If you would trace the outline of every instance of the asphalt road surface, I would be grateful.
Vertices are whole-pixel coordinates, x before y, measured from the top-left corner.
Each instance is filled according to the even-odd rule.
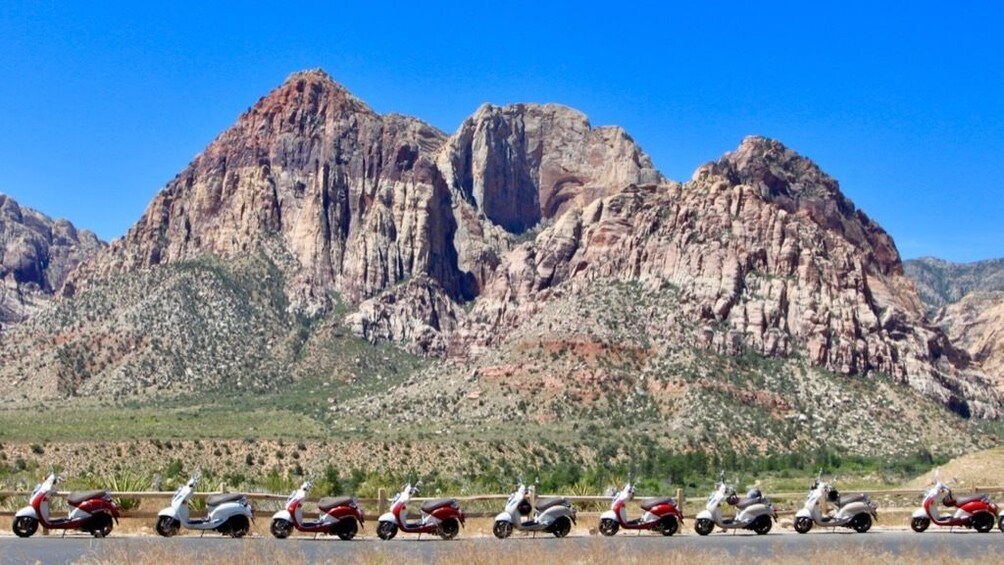
[[[256,555],[268,561],[295,560],[310,563],[328,561],[358,562],[363,559],[383,557],[390,563],[405,560],[467,562],[475,555],[497,555],[502,547],[518,555],[523,548],[539,556],[541,551],[574,556],[576,552],[595,553],[598,547],[612,550],[620,557],[657,555],[661,551],[721,552],[736,558],[769,559],[773,556],[809,556],[818,550],[857,551],[864,549],[899,555],[947,555],[959,558],[989,557],[996,562],[1004,548],[1004,534],[996,530],[982,535],[971,531],[930,531],[922,534],[891,530],[859,534],[847,531],[824,531],[802,535],[786,532],[759,536],[747,533],[731,534],[717,533],[704,538],[691,534],[666,538],[655,535],[619,534],[611,539],[594,536],[571,536],[564,539],[515,537],[505,541],[482,537],[444,541],[424,536],[422,540],[401,534],[395,540],[362,539],[346,542],[333,538],[294,537],[284,540],[258,537],[253,539],[236,540],[213,536],[181,536],[169,539],[146,537],[112,537],[100,541],[78,534],[20,539],[7,535],[0,537],[0,562],[14,564],[26,563],[65,564],[81,560],[119,562],[131,555],[161,555],[167,561],[209,562],[213,558],[231,554]]]

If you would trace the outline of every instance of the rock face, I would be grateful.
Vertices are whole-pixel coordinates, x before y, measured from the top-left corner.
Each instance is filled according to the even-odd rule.
[[[930,257],[905,261],[904,268],[907,275],[914,281],[921,299],[929,311],[933,311],[944,306],[957,302],[970,292],[1004,291],[1004,259],[995,259],[964,264],[954,263]]]
[[[552,295],[572,293],[601,279],[665,281],[679,287],[688,318],[700,325],[704,346],[732,356],[749,350],[765,356],[789,356],[803,351],[812,363],[845,374],[885,373],[971,415],[998,416],[1000,399],[984,379],[953,366],[953,350],[943,334],[925,324],[921,305],[903,271],[892,239],[837,191],[837,183],[808,161],[774,141],[751,136],[734,153],[698,169],[690,183],[633,187],[563,215],[556,224],[508,255],[469,315],[462,342],[484,348],[500,342],[514,329],[530,321]]]
[[[914,281],[920,296],[928,310],[928,317],[945,331],[952,343],[966,351],[972,360],[980,366],[984,372],[998,383],[1004,382],[1004,259],[995,259],[963,264],[954,263],[934,258],[924,258],[906,261],[904,267],[907,274]]]
[[[0,193],[0,327],[8,327],[21,321],[45,304],[54,291],[59,289],[69,273],[80,263],[97,253],[105,245],[91,231],[78,230],[67,220],[54,220],[34,210],[22,207],[9,196]]]
[[[450,137],[411,117],[377,114],[321,71],[299,72],[254,105],[158,194],[143,216],[125,236],[75,271],[62,288],[67,296],[80,296],[99,286],[104,297],[117,295],[108,289],[119,276],[171,268],[172,296],[183,296],[191,278],[186,265],[205,255],[226,263],[201,267],[207,293],[229,292],[222,300],[240,318],[232,284],[250,284],[251,275],[232,275],[228,262],[264,255],[254,272],[280,271],[282,280],[254,294],[264,318],[280,320],[293,334],[271,333],[256,351],[276,346],[292,359],[311,341],[309,326],[290,316],[320,316],[347,306],[342,322],[353,332],[370,340],[393,340],[426,355],[475,360],[545,323],[540,312],[568,311],[564,328],[588,327],[580,308],[587,290],[617,282],[660,289],[664,320],[659,338],[663,351],[687,347],[723,356],[804,357],[812,367],[849,375],[886,374],[966,416],[1000,416],[999,393],[978,373],[966,369],[969,357],[924,320],[924,310],[890,237],[840,193],[838,184],[811,162],[775,141],[751,136],[733,153],[698,169],[689,183],[664,180],[644,153],[620,128],[593,128],[581,113],[556,105],[483,106]],[[599,348],[617,357],[646,355],[644,348],[621,342]],[[108,390],[97,385],[77,386],[68,368],[56,390]],[[92,370],[92,375],[115,374],[115,361]],[[236,331],[236,320],[212,331]],[[169,388],[170,376],[150,380]],[[559,384],[559,377],[543,367],[546,377]],[[178,335],[173,329],[158,329],[163,336]],[[190,343],[193,356],[201,343]]]

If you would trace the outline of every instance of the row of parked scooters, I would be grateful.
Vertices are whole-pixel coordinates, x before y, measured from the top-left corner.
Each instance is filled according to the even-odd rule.
[[[106,490],[73,492],[66,498],[71,509],[67,517],[52,518],[49,511],[49,499],[55,494],[59,476],[52,474],[32,492],[29,505],[16,512],[12,531],[19,537],[31,537],[40,526],[50,530],[81,530],[100,538],[110,534],[121,510]],[[194,519],[190,514],[190,502],[200,479],[197,474],[175,492],[169,505],[158,513],[156,532],[168,538],[177,534],[181,528],[215,532],[241,538],[249,532],[253,518],[253,509],[245,494],[229,493],[207,497],[207,516]],[[318,502],[319,516],[315,522],[304,519],[304,503],[313,485],[307,480],[287,500],[284,509],[273,514],[270,531],[277,538],[286,538],[295,530],[308,533],[334,535],[344,540],[354,539],[364,522],[364,511],[353,497],[324,497]],[[911,528],[921,533],[931,525],[971,528],[983,533],[991,530],[996,522],[1004,532],[1004,515],[985,493],[956,498],[936,471],[932,487],[925,493],[922,505],[911,517]],[[733,485],[727,484],[722,474],[693,527],[703,537],[716,530],[750,530],[761,536],[768,533],[778,518],[774,506],[757,488],[740,497]],[[865,494],[841,495],[831,482],[824,482],[821,475],[814,481],[802,509],[795,514],[794,529],[803,535],[816,526],[827,528],[845,527],[863,533],[868,531],[877,517],[877,505]],[[576,522],[577,511],[566,498],[547,498],[531,503],[532,491],[520,477],[516,490],[507,499],[504,511],[496,516],[492,533],[501,540],[509,537],[515,530],[548,533],[560,538],[566,536]],[[407,505],[420,487],[409,483],[391,501],[391,509],[378,518],[377,536],[386,541],[395,538],[398,532],[435,535],[447,540],[457,536],[466,519],[456,500],[447,498],[423,502],[419,519],[409,520]],[[603,536],[613,536],[620,530],[652,530],[668,537],[677,532],[684,519],[679,503],[669,496],[641,501],[642,517],[628,519],[626,505],[635,497],[635,488],[630,480],[614,496],[610,509],[601,514],[598,529]],[[942,515],[938,509],[939,500],[944,506],[956,509],[954,513]],[[722,505],[733,506],[736,514],[726,517]],[[823,500],[832,508],[824,513]]]

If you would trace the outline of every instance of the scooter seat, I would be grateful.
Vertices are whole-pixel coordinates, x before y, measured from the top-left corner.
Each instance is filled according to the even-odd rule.
[[[434,500],[428,501],[422,504],[421,509],[424,512],[429,513],[437,509],[451,504],[455,504],[455,499],[438,499]]]
[[[570,506],[570,503],[567,498],[559,497],[554,498],[550,498],[538,500],[536,506],[537,512],[542,512],[555,506]]]
[[[72,492],[67,498],[67,502],[72,506],[77,506],[90,499],[101,498],[107,495],[107,490],[92,490],[88,491]]]
[[[971,502],[979,500],[987,496],[987,493],[979,493],[960,497],[954,497],[955,502],[955,506],[960,507]]]
[[[245,495],[241,493],[222,493],[224,494],[219,494],[208,497],[206,501],[208,506],[217,506],[224,503],[237,501],[244,497]]]
[[[762,503],[766,500],[762,497],[756,497],[752,498],[743,498],[737,501],[733,506],[739,509],[745,509],[755,504]]]
[[[862,493],[858,494],[854,494],[845,496],[840,496],[836,503],[837,507],[842,507],[852,503],[867,500],[867,495]]]
[[[676,502],[674,498],[668,497],[649,499],[641,502],[640,505],[641,509],[648,511],[659,505],[665,504],[669,504],[675,506]]]
[[[352,497],[326,497],[318,500],[318,508],[323,511],[326,511],[339,506],[344,506],[349,504],[353,501]]]

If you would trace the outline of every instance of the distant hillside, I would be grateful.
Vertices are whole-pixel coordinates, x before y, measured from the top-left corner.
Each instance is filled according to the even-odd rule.
[[[929,312],[948,304],[958,302],[967,294],[974,291],[1004,291],[1004,259],[995,259],[966,263],[954,263],[931,257],[904,261],[904,273],[915,282],[920,297]]]

